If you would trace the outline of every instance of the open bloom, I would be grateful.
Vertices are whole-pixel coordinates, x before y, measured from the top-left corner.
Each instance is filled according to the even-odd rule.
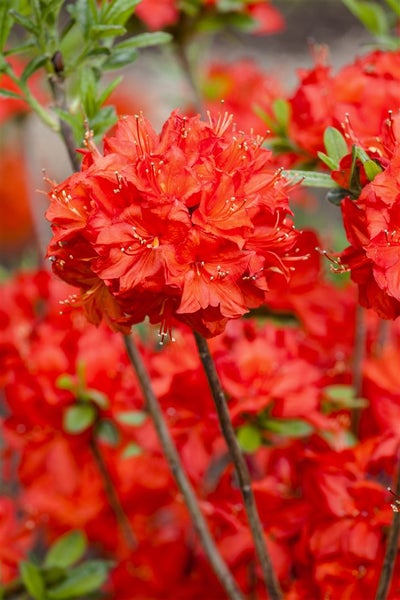
[[[51,205],[47,213],[54,233],[49,249],[54,271],[65,281],[81,288],[83,304],[89,320],[96,323],[105,315],[116,329],[123,330],[149,316],[151,322],[161,324],[160,335],[169,332],[172,318],[182,320],[207,336],[219,334],[229,319],[236,318],[264,302],[268,290],[280,277],[287,278],[291,272],[298,234],[291,224],[287,193],[289,185],[272,164],[270,152],[262,148],[262,139],[236,131],[227,115],[216,122],[202,122],[199,117],[186,118],[173,111],[158,136],[142,115],[122,118],[113,137],[104,139],[104,156],[89,142],[81,170],[53,189],[50,194]]]

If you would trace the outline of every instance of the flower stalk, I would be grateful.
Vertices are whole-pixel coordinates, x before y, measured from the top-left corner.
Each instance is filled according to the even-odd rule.
[[[138,349],[131,336],[125,335],[124,342],[127,354],[137,377],[145,399],[147,409],[152,419],[165,456],[174,478],[183,497],[206,555],[213,570],[226,592],[229,599],[234,600],[245,600],[220,553],[211,534],[207,523],[202,513],[194,491],[185,473],[179,456],[166,423],[159,403],[153,391],[150,379]]]
[[[200,358],[207,377],[217,411],[220,427],[228,447],[238,480],[253,539],[256,552],[258,556],[267,590],[271,600],[282,600],[283,597],[278,580],[274,571],[271,559],[266,545],[261,522],[255,500],[248,468],[238,443],[230,417],[224,392],[213,361],[206,339],[195,331],[195,338]]]

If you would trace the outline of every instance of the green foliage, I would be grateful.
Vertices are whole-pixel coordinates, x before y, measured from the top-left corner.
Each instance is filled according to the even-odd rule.
[[[64,414],[63,423],[63,427],[66,432],[73,434],[80,434],[94,424],[97,414],[95,407],[91,404],[86,404],[81,403],[74,405],[67,408]]]
[[[377,1],[367,0],[341,0],[352,13],[378,41],[381,47],[385,47],[388,49],[395,49],[400,47],[400,41],[395,29],[397,20],[400,15],[400,3],[396,0],[385,0],[388,10]]]
[[[48,551],[45,558],[44,565],[47,569],[56,567],[61,568],[67,568],[74,564],[82,558],[87,548],[87,542],[85,534],[78,530],[74,530],[60,537]]]
[[[91,560],[68,570],[67,574],[63,581],[48,591],[47,596],[47,600],[67,600],[77,598],[81,598],[85,595],[93,592],[100,588],[106,581],[108,574],[109,567],[108,562],[102,561]]]
[[[24,561],[20,565],[20,572],[22,580],[28,592],[34,600],[46,600],[45,591],[45,583],[42,574],[40,570],[37,566],[32,563]]]
[[[120,412],[116,415],[117,420],[121,423],[126,425],[135,426],[139,426],[143,424],[147,418],[147,414],[142,411],[126,411]]]
[[[50,110],[70,127],[78,147],[82,143],[86,120],[95,137],[100,136],[116,122],[115,108],[103,105],[110,94],[120,82],[120,77],[103,88],[100,83],[104,70],[119,69],[133,62],[137,56],[138,48],[166,43],[172,38],[168,33],[149,33],[128,37],[126,24],[140,0],[76,0],[70,3],[63,0],[2,0],[0,8],[0,71],[5,70],[21,90],[21,95],[48,125],[57,131],[61,130],[56,120]],[[49,110],[42,108],[27,84],[32,75],[40,69],[45,70],[55,98],[54,108]],[[30,58],[21,77],[17,77],[10,64],[4,60],[8,55],[21,53],[29,50]],[[66,24],[59,18],[62,8],[67,12],[69,19]],[[22,29],[24,35],[22,41],[20,30],[14,44],[14,25]],[[63,83],[68,79],[68,89]]]
[[[336,384],[334,385],[330,385],[324,388],[323,392],[324,394],[324,398],[322,406],[324,412],[327,414],[341,410],[349,410],[361,408],[365,408],[368,404],[367,400],[357,397],[354,387],[350,385],[342,384]]]
[[[262,435],[260,429],[256,426],[251,424],[247,424],[242,426],[238,429],[237,436],[238,442],[243,451],[251,453],[256,451],[262,444]]]
[[[294,170],[284,171],[281,173],[287,178],[295,183],[300,183],[308,187],[327,188],[334,188],[336,184],[334,183],[329,174],[325,173],[312,171]]]

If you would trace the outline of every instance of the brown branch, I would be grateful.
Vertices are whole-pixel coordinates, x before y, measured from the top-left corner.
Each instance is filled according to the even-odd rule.
[[[400,512],[394,510],[393,520],[389,532],[387,542],[386,550],[376,594],[375,600],[386,600],[388,596],[389,591],[398,551],[400,536]],[[398,471],[397,476],[397,482],[395,492],[394,491],[395,496],[400,497],[400,474]],[[397,508],[397,504],[393,505]]]
[[[196,530],[210,564],[224,589],[231,600],[244,600],[243,596],[219,551],[212,537],[207,523],[202,513],[194,491],[185,473],[179,456],[161,410],[159,403],[153,391],[150,379],[136,344],[130,336],[124,336],[125,347],[131,363],[135,371],[146,402],[147,409],[153,421],[162,449],[179,489],[182,494]]]
[[[252,488],[250,475],[244,458],[238,443],[229,413],[224,392],[216,370],[214,362],[210,353],[207,341],[199,334],[195,332],[195,338],[199,353],[211,390],[218,415],[220,427],[227,444],[236,472],[256,551],[259,559],[268,593],[271,600],[282,600],[283,596],[266,546],[263,530]]]
[[[359,304],[356,308],[354,349],[352,366],[353,380],[352,382],[356,398],[361,397],[362,391],[362,386],[363,374],[362,370],[366,349],[366,335],[365,312],[363,308]],[[361,415],[362,408],[357,407],[352,410],[351,419],[351,429],[354,435],[358,437],[359,424]]]
[[[107,467],[102,454],[96,440],[93,437],[90,441],[90,448],[95,462],[102,479],[105,492],[111,508],[114,514],[120,529],[129,548],[133,549],[137,547],[137,542],[130,522],[123,508]]]

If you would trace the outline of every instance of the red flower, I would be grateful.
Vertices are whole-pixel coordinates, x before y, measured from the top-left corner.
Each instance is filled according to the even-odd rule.
[[[115,328],[124,329],[130,324],[140,322],[147,314],[153,323],[161,323],[161,334],[169,331],[172,318],[181,319],[208,336],[221,332],[228,319],[236,318],[263,302],[271,281],[270,272],[287,278],[289,271],[287,266],[297,235],[286,215],[290,213],[287,196],[288,184],[272,164],[270,153],[262,148],[260,139],[235,131],[228,116],[206,124],[197,117],[185,118],[174,112],[165,124],[159,136],[142,116],[124,118],[119,123],[114,137],[105,139],[105,157],[91,147],[84,157],[82,170],[51,191],[51,207],[46,215],[52,223],[54,236],[49,249],[54,271],[65,280],[81,288],[86,313],[91,321],[98,322],[102,303],[105,315]]]

